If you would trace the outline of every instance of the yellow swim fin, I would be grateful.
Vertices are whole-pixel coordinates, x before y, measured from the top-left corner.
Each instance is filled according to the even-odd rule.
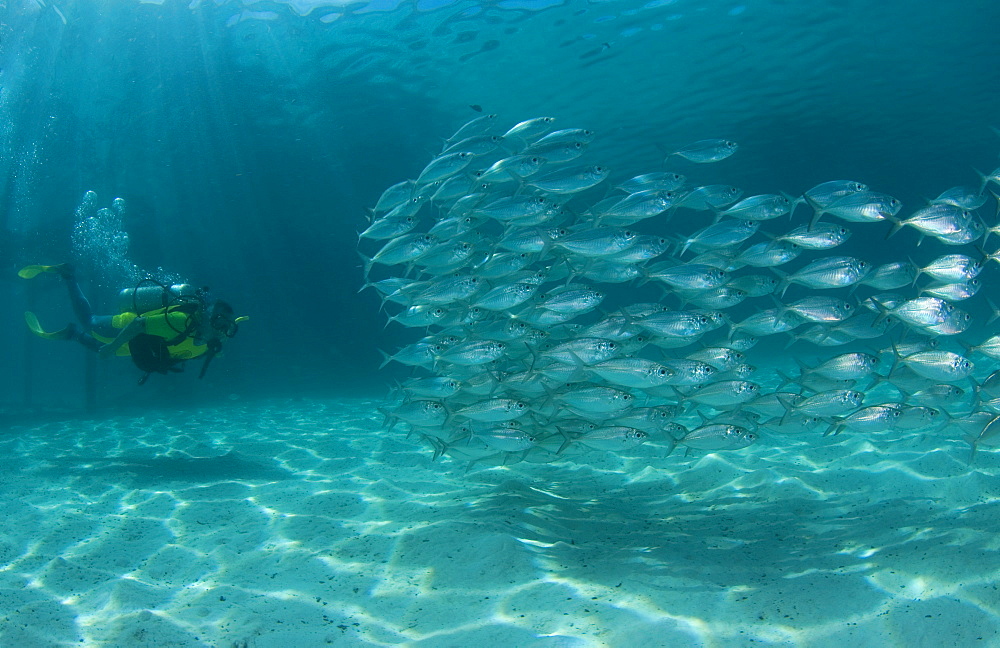
[[[27,326],[34,334],[45,339],[56,340],[68,340],[72,335],[74,326],[70,325],[63,329],[53,332],[47,332],[42,329],[36,315],[30,311],[26,311],[24,315]]]
[[[71,266],[67,263],[52,265],[28,265],[18,271],[18,276],[25,279],[31,279],[42,273],[49,273],[64,274]]]

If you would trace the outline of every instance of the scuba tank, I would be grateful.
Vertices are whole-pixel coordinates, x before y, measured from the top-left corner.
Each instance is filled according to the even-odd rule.
[[[181,303],[197,301],[201,299],[200,291],[190,284],[184,284],[164,285],[152,280],[144,280],[132,288],[123,289],[118,296],[118,304],[119,312],[130,312],[141,314]]]

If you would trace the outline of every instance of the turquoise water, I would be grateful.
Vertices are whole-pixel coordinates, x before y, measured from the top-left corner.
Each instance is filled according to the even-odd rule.
[[[664,156],[691,141],[719,137],[738,141],[738,154],[713,165],[670,164],[696,185],[725,181],[753,194],[782,191],[794,196],[825,180],[853,179],[901,199],[904,215],[955,184],[974,185],[998,163],[999,7],[993,2],[574,2],[120,2],[8,0],[0,5],[0,248],[3,322],[9,336],[0,393],[4,475],[0,499],[8,505],[11,529],[0,556],[4,642],[24,646],[522,645],[527,646],[968,646],[997,641],[996,454],[982,446],[972,464],[962,427],[829,437],[762,432],[759,443],[740,453],[671,453],[654,443],[620,454],[584,453],[567,461],[467,467],[461,456],[438,460],[400,429],[385,433],[377,408],[391,383],[410,374],[397,364],[378,371],[379,353],[414,341],[417,333],[386,322],[373,291],[362,292],[356,236],[385,187],[418,175],[453,131],[481,113],[497,113],[506,126],[541,115],[597,133],[584,161],[609,166],[613,182],[664,168]],[[195,370],[134,385],[140,373],[126,361],[96,363],[79,348],[31,337],[24,329],[21,312],[32,309],[51,330],[72,320],[63,287],[52,276],[20,281],[18,267],[76,260],[95,307],[109,311],[130,267],[211,287],[250,319],[201,381]],[[885,243],[886,224],[863,224],[844,251],[877,264],[913,256],[920,264],[954,250],[905,230]],[[75,211],[90,189],[101,207],[125,200],[118,242],[101,252],[74,244]],[[988,321],[997,267],[988,263],[978,297],[964,305],[976,322],[962,340],[976,344],[995,331]],[[787,351],[812,364],[827,353],[801,343]],[[768,342],[751,362],[768,366],[785,339]],[[977,378],[989,376],[994,362],[977,356]],[[992,198],[980,212],[989,227],[996,223]]]
[[[990,28],[999,9],[991,2],[966,2],[958,8],[938,3],[856,2],[279,3],[275,2],[46,3],[18,0],[5,3],[0,31],[0,188],[5,268],[68,257],[73,213],[87,189],[106,207],[117,195],[127,200],[132,261],[143,268],[161,267],[224,295],[256,323],[243,331],[214,384],[184,383],[184,399],[227,386],[267,394],[287,383],[293,390],[382,386],[374,347],[393,348],[410,340],[397,327],[384,331],[374,294],[354,295],[359,279],[354,246],[366,212],[385,187],[419,172],[449,134],[474,115],[474,104],[510,123],[544,114],[600,134],[589,154],[613,169],[613,179],[660,168],[664,154],[694,140],[722,136],[740,142],[740,155],[692,177],[692,182],[726,181],[752,194],[783,190],[795,195],[826,179],[858,179],[913,206],[951,186],[977,182],[971,168],[994,169],[1000,141],[994,134],[999,46]],[[63,349],[32,348],[30,362],[15,335],[8,399],[20,401],[26,369],[50,375],[67,359]],[[36,304],[43,323],[66,318],[60,287]],[[4,283],[15,296],[4,316],[15,331],[27,298],[8,271]],[[91,297],[110,307],[109,290],[95,286]]]

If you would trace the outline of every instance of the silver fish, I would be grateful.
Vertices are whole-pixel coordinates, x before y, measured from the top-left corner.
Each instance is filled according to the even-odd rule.
[[[738,150],[738,143],[729,140],[719,139],[708,139],[698,141],[680,148],[670,155],[676,155],[695,163],[710,163],[720,161],[729,157]]]
[[[636,236],[635,232],[609,227],[590,229],[565,236],[555,241],[554,245],[578,255],[589,257],[597,257],[610,255],[621,251],[634,244]]]
[[[554,128],[555,118],[549,117],[540,117],[520,122],[503,134],[504,141],[512,141],[519,140],[526,143],[529,143],[548,133]]]
[[[677,196],[672,191],[657,189],[637,192],[615,201],[611,204],[601,208],[600,212],[594,213],[595,217],[605,224],[622,225],[629,225],[661,214],[672,206]]]
[[[763,194],[745,198],[725,210],[720,212],[718,216],[747,220],[761,221],[774,219],[789,214],[793,204],[785,195],[771,194]]]
[[[815,289],[833,288],[850,286],[859,282],[871,271],[871,264],[853,257],[845,256],[820,258],[792,274],[785,275],[781,278],[784,285],[782,293],[792,284],[796,284]],[[774,272],[784,275],[775,268]]]
[[[987,197],[984,192],[971,187],[963,186],[956,186],[944,191],[931,201],[931,204],[946,204],[970,211],[978,209],[986,203]]]
[[[743,192],[740,188],[727,185],[707,185],[694,188],[685,194],[676,201],[676,207],[686,207],[690,209],[705,211],[717,211],[729,206],[739,200]]]
[[[916,352],[901,358],[897,353],[897,363],[901,363],[919,375],[929,379],[945,382],[953,382],[963,380],[971,373],[974,367],[973,363],[963,356],[952,352],[940,350]]]
[[[383,192],[373,209],[374,213],[382,213],[390,211],[397,206],[413,197],[415,182],[411,179],[394,184]]]
[[[850,222],[879,222],[895,216],[902,207],[902,202],[890,196],[876,192],[866,190],[847,194],[826,205],[815,205],[815,212],[812,223],[815,224],[822,215],[828,214]]]
[[[891,262],[877,266],[863,279],[858,283],[881,290],[889,290],[896,289],[911,285],[915,282],[920,271],[910,260],[900,262]]]
[[[535,155],[515,155],[498,161],[479,175],[479,180],[493,182],[518,181],[538,173],[546,163],[548,159]]]
[[[464,169],[472,162],[475,157],[472,153],[465,151],[459,151],[439,156],[430,162],[421,172],[415,181],[416,185],[425,185],[429,183],[447,178],[458,173]]]
[[[615,385],[624,387],[635,388],[657,387],[668,383],[674,374],[672,370],[659,363],[641,358],[616,358],[597,363],[587,368],[590,372]]]
[[[887,238],[894,235],[904,227],[912,227],[922,234],[938,237],[960,233],[967,227],[974,217],[972,212],[949,204],[936,204],[921,209],[914,213],[910,218],[902,220],[895,220],[894,225]]]
[[[680,256],[690,248],[696,251],[728,247],[744,242],[756,233],[761,225],[758,221],[744,220],[723,220],[700,230],[688,237],[679,253]]]
[[[506,344],[502,342],[489,340],[472,340],[446,349],[437,356],[437,360],[453,364],[466,365],[482,365],[501,357],[506,349]]]
[[[890,405],[875,405],[862,408],[848,415],[836,418],[831,430],[835,435],[845,430],[867,433],[881,432],[895,427],[902,416],[902,412],[898,407]]]
[[[686,400],[718,408],[734,408],[757,397],[760,392],[760,386],[755,383],[743,380],[730,380],[710,383],[697,386],[684,396]]]
[[[550,193],[561,194],[570,194],[580,192],[595,186],[604,180],[608,176],[609,170],[605,167],[593,165],[575,169],[566,169],[529,181],[528,186]]]
[[[513,283],[499,286],[488,291],[473,302],[474,306],[491,311],[501,311],[510,309],[522,304],[532,298],[538,290],[538,285],[523,283]]]
[[[575,437],[566,436],[566,440],[556,453],[561,455],[571,444],[576,443],[594,449],[608,451],[619,451],[638,446],[645,442],[648,436],[644,431],[634,428],[623,426],[608,426],[593,429],[582,433]]]
[[[491,422],[509,421],[522,417],[530,411],[526,403],[519,400],[507,398],[494,398],[473,403],[454,411],[454,416],[470,419],[474,421]]]
[[[743,449],[751,445],[757,440],[757,435],[742,427],[729,424],[721,423],[705,425],[692,430],[677,442],[691,448],[710,451]]]
[[[802,225],[783,235],[777,237],[776,240],[789,242],[803,248],[817,250],[834,248],[844,243],[851,237],[851,232],[846,227],[830,224],[819,223],[812,227]]]
[[[492,448],[505,452],[520,452],[528,450],[536,445],[537,439],[526,431],[520,429],[500,426],[482,430],[474,431],[471,436],[480,440]]]
[[[497,118],[497,114],[484,114],[467,122],[462,126],[450,137],[445,142],[445,150],[454,143],[466,138],[477,136],[486,133],[495,126]]]
[[[670,172],[658,172],[653,173],[638,175],[616,186],[617,189],[621,189],[629,194],[647,190],[660,190],[671,191],[682,187],[687,179],[682,175]]]

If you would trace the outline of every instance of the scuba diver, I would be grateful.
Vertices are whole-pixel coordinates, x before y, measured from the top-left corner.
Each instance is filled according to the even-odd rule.
[[[46,339],[74,340],[103,357],[130,356],[134,364],[145,373],[137,383],[142,386],[152,373],[178,372],[183,370],[184,362],[199,357],[204,358],[198,378],[204,376],[213,358],[221,351],[223,340],[234,337],[244,317],[234,317],[233,308],[225,301],[210,298],[207,288],[195,289],[188,284],[164,285],[152,279],[144,279],[133,288],[123,289],[119,295],[121,312],[113,316],[93,314],[90,304],[77,282],[74,267],[69,263],[54,265],[29,265],[17,272],[20,277],[30,279],[42,274],[57,274],[66,281],[71,303],[79,325],[73,324],[55,332],[45,332],[33,312],[25,312],[26,323],[33,333]]]

